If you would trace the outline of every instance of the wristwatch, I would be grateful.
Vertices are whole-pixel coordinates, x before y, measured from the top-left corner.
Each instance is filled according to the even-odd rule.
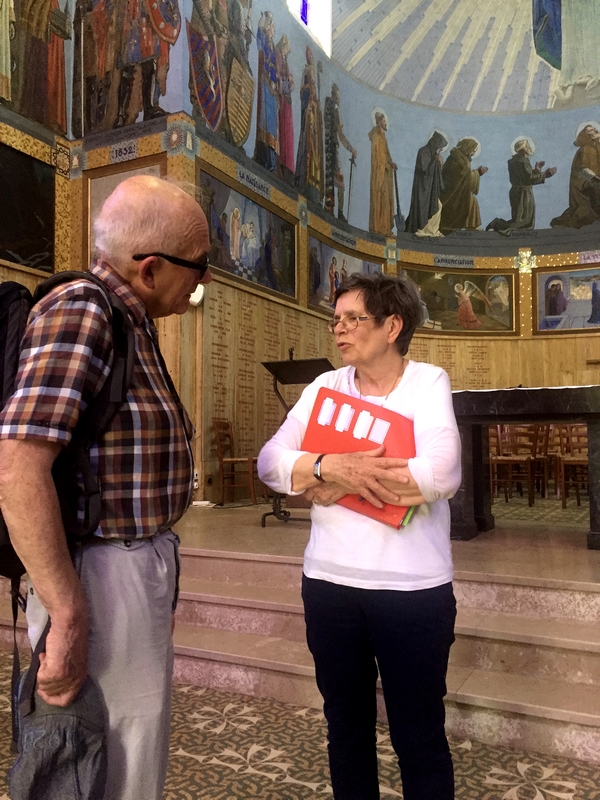
[[[322,460],[326,454],[320,454],[314,463],[313,468],[313,475],[319,482],[324,482],[323,476],[322,478],[321,473],[321,464]]]

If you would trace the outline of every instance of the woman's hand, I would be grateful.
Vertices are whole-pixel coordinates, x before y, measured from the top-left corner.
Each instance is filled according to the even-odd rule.
[[[358,494],[378,508],[382,507],[384,502],[402,505],[398,491],[387,487],[386,482],[391,482],[391,485],[409,485],[411,477],[407,467],[408,461],[404,459],[384,457],[385,447],[381,447],[367,452],[325,455],[321,462],[321,475],[326,483],[333,482],[350,494]]]
[[[399,469],[406,475],[407,483],[401,483],[394,481],[390,481],[384,480],[383,483],[387,488],[398,496],[398,502],[391,504],[402,506],[411,506],[424,504],[427,502],[421,492],[408,467],[408,466]]]
[[[317,505],[328,506],[333,504],[349,493],[345,489],[334,482],[326,482],[306,490],[303,496],[309,501]]]

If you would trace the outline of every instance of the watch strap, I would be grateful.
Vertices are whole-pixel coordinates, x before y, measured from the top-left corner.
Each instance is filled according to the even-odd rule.
[[[323,482],[324,480],[321,474],[321,462],[326,454],[320,454],[314,463],[313,468],[313,475],[318,481]]]

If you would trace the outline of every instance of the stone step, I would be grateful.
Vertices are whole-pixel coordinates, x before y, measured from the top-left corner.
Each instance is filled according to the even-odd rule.
[[[600,582],[552,579],[508,574],[477,573],[464,570],[456,570],[454,584],[458,606],[538,618],[559,618],[589,622],[600,621]],[[302,571],[302,557],[294,556],[182,547],[182,574],[188,577],[223,583],[258,585],[274,588],[291,588],[300,586]]]
[[[562,679],[567,682],[600,685],[600,629],[596,623],[574,620],[529,618],[522,616],[459,607],[456,628],[456,641],[451,652],[451,663],[455,666],[542,678]],[[299,589],[231,584],[183,577],[181,583],[180,601],[177,614],[178,625],[192,625],[207,629],[252,634],[285,640],[306,647],[303,611]],[[7,643],[12,640],[12,624],[9,598],[5,596],[0,602],[0,638]],[[19,630],[25,631],[23,615],[19,616]],[[19,643],[26,644],[24,636],[20,636]]]
[[[451,663],[459,666],[532,676],[558,678],[573,683],[600,684],[600,627],[595,623],[576,620],[528,618],[524,616],[482,611],[459,607],[456,628],[456,641],[451,652]],[[182,578],[178,622],[211,628],[282,638],[302,643],[306,640],[301,599],[299,589],[241,585],[196,579]]]
[[[195,548],[181,547],[181,573],[187,577],[226,583],[255,585],[285,588],[300,586],[303,560],[301,556],[287,556],[257,553],[237,552],[204,548]]]
[[[597,762],[600,758],[600,695],[596,687],[582,684],[568,685],[561,681],[450,665],[447,679],[448,730],[452,733],[484,741]],[[310,653],[299,643],[256,634],[216,630],[190,625],[177,625],[175,633],[175,682],[206,686],[253,696],[268,697],[293,704],[321,708],[321,699],[316,687]]]
[[[600,581],[578,581],[552,578],[530,577],[517,575],[476,573],[458,570],[455,572],[454,589],[458,605],[462,607],[520,615],[538,618],[558,618],[591,622],[600,622]]]

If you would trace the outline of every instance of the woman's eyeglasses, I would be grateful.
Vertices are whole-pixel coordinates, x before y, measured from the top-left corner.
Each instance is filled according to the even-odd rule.
[[[348,314],[343,317],[333,317],[327,324],[327,330],[334,335],[337,325],[341,324],[346,332],[350,332],[355,330],[358,326],[359,322],[375,319],[375,317],[365,316],[360,316],[352,314]]]

